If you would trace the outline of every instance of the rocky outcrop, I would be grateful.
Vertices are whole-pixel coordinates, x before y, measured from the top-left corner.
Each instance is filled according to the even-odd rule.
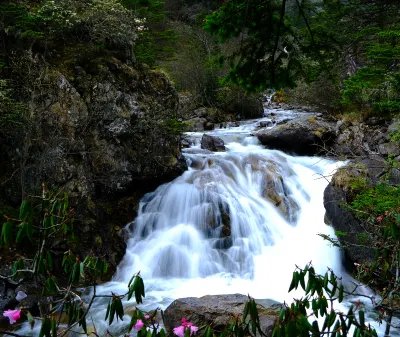
[[[171,332],[173,328],[181,325],[182,318],[185,318],[196,326],[211,325],[215,331],[220,332],[229,325],[233,316],[242,315],[245,303],[249,300],[247,296],[238,294],[230,295],[209,295],[199,298],[192,297],[177,299],[164,311],[164,324],[168,332]],[[279,316],[279,311],[281,307],[279,303],[269,300],[262,300],[262,304],[257,304],[260,321],[261,329],[267,336],[271,336],[275,322]]]
[[[30,126],[23,137],[10,139],[0,144],[0,151],[4,160],[0,177],[0,199],[19,205],[22,191],[32,194],[37,194],[44,181],[50,190],[63,190],[69,194],[70,206],[75,209],[77,249],[83,253],[93,249],[107,255],[112,265],[116,265],[125,251],[123,238],[118,235],[119,229],[135,217],[138,202],[143,194],[180,175],[187,167],[180,151],[179,133],[175,126],[178,97],[172,85],[162,73],[129,66],[113,58],[100,58],[87,61],[63,72],[49,68],[42,81],[46,83],[41,92],[30,101]]]
[[[331,123],[326,121],[319,117],[313,115],[308,117],[299,117],[271,129],[263,129],[257,132],[256,136],[257,136],[260,142],[268,148],[281,150],[290,153],[301,155],[313,155],[323,153],[333,142],[335,138],[334,125]]]
[[[365,226],[346,205],[352,202],[357,194],[365,188],[369,186],[374,186],[385,176],[384,180],[394,185],[400,183],[398,172],[400,172],[397,168],[392,168],[388,169],[384,158],[378,155],[372,155],[367,158],[360,161],[353,161],[338,170],[332,178],[331,182],[324,191],[324,203],[327,219],[334,229],[345,234],[339,234],[338,239],[343,246],[346,256],[350,261],[359,263],[373,260],[375,252],[372,239],[369,235],[368,229]]]
[[[335,128],[335,132],[337,136],[336,142],[332,147],[332,152],[337,155],[352,156],[366,156],[379,154],[385,156],[389,154],[398,155],[400,154],[400,142],[391,142],[390,135],[397,130],[400,124],[399,120],[395,120],[388,124],[383,118],[373,118],[365,122],[357,120],[349,120],[345,118],[338,121]]]
[[[225,147],[224,142],[221,138],[204,134],[201,140],[201,149],[204,149],[216,152],[222,152],[227,151]]]

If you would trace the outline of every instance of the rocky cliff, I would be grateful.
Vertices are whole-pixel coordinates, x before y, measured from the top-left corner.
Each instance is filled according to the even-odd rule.
[[[52,190],[62,190],[69,194],[71,207],[75,209],[77,244],[80,251],[97,250],[109,255],[110,262],[115,265],[124,253],[124,240],[118,232],[125,224],[134,219],[138,201],[145,193],[181,174],[187,165],[181,155],[179,141],[180,124],[176,120],[178,97],[172,85],[162,73],[128,65],[114,58],[102,56],[70,65],[57,66],[45,65],[37,66],[41,81],[40,90],[34,90],[26,102],[29,115],[22,131],[12,137],[3,137],[0,143],[0,151],[2,159],[0,179],[1,190],[0,195],[1,203],[17,206],[21,199],[22,193],[37,194],[43,182]]]

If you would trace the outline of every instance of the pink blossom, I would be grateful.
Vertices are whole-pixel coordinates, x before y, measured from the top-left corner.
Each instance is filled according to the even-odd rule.
[[[173,331],[174,334],[179,337],[184,337],[185,329],[185,327],[181,325],[181,326],[174,328]]]
[[[3,312],[3,316],[9,318],[10,322],[10,324],[14,324],[16,321],[20,319],[20,316],[21,310],[17,309],[15,310],[8,310]]]
[[[187,323],[186,318],[182,318],[182,322],[181,326],[177,327],[173,329],[174,334],[179,337],[184,337],[186,328],[187,329],[190,329],[190,336],[196,334],[199,328],[196,326],[194,326],[192,322],[188,322]]]
[[[137,319],[136,323],[133,327],[133,329],[140,331],[144,326],[144,324],[142,320],[141,319]]]
[[[149,320],[150,319],[150,315],[146,315],[144,316],[146,320]]]
[[[378,216],[377,219],[378,221],[382,221],[383,220],[383,216]]]

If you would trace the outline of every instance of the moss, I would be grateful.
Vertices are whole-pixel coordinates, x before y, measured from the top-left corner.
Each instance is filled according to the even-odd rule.
[[[337,187],[341,188],[347,192],[358,193],[368,187],[368,183],[367,176],[368,170],[366,166],[359,163],[351,164],[344,167],[340,168],[332,178],[332,184]]]
[[[316,124],[317,122],[317,118],[316,116],[312,116],[308,118],[307,121],[308,122],[312,124]]]

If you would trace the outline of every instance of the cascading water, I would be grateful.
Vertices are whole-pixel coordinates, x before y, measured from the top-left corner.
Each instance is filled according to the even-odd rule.
[[[303,266],[311,260],[317,271],[325,272],[328,265],[340,273],[340,251],[330,247],[316,233],[333,234],[333,230],[324,224],[323,191],[327,184],[327,178],[341,163],[314,157],[293,157],[278,151],[264,149],[250,132],[255,126],[253,121],[238,128],[212,132],[225,140],[227,151],[216,153],[200,149],[199,140],[202,134],[191,134],[193,146],[185,151],[189,169],[182,176],[146,195],[141,201],[137,218],[128,228],[130,235],[127,245],[127,252],[112,281],[97,289],[103,293],[125,293],[127,283],[133,274],[140,270],[145,282],[147,293],[143,310],[158,307],[164,308],[176,298],[210,294],[243,293],[258,298],[270,298],[280,301],[291,300],[293,294],[288,295],[287,291],[295,265]],[[104,302],[103,307],[92,311],[99,322],[98,331],[106,328],[106,323],[100,323],[105,314]],[[113,323],[112,327],[117,333],[122,324]]]
[[[125,293],[128,281],[134,273],[140,271],[146,285],[146,297],[142,309],[164,308],[177,298],[210,294],[247,293],[256,298],[268,298],[280,301],[291,301],[295,293],[286,293],[296,264],[302,267],[311,260],[317,272],[324,273],[328,265],[338,274],[346,275],[341,269],[340,252],[326,243],[317,233],[333,234],[333,230],[324,223],[323,193],[330,176],[341,163],[314,157],[294,157],[278,151],[264,149],[250,132],[258,125],[252,120],[238,128],[217,130],[211,133],[224,139],[228,151],[216,154],[200,148],[199,141],[202,134],[190,134],[192,147],[185,150],[189,168],[182,176],[146,195],[141,201],[138,216],[127,228],[130,234],[126,254],[112,281],[97,288],[97,294]],[[107,300],[100,298],[95,301],[90,313],[100,335],[108,329],[115,335],[123,334],[129,321],[127,316],[123,323],[115,322],[109,327],[104,320]],[[132,301],[123,303],[128,310],[134,305]]]

